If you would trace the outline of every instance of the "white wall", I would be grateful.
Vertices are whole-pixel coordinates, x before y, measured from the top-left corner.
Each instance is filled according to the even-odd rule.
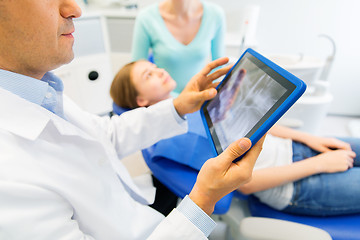
[[[334,95],[334,101],[330,110],[331,113],[346,115],[355,115],[360,116],[360,73],[358,65],[360,65],[360,15],[358,11],[360,10],[360,1],[356,0],[207,0],[218,4],[224,8],[227,13],[228,31],[237,31],[240,19],[239,12],[246,6],[255,4],[260,6],[260,13],[257,26],[256,35],[257,46],[256,49],[262,53],[293,54],[304,53],[302,54],[312,55],[324,58],[331,53],[332,48],[330,42],[323,38],[319,38],[318,35],[323,33],[332,37],[336,43],[337,51],[334,63],[328,79],[331,84],[331,90]],[[151,0],[138,0],[141,7],[157,1]]]

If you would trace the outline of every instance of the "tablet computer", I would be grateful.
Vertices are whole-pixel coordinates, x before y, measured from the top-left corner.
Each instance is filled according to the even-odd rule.
[[[200,110],[202,119],[209,139],[214,152],[217,155],[224,151],[231,143],[241,138],[246,137],[250,139],[253,146],[300,97],[306,89],[306,85],[303,81],[264,57],[252,49],[247,49],[244,53],[219,84],[217,88],[218,93],[215,98],[204,103]]]

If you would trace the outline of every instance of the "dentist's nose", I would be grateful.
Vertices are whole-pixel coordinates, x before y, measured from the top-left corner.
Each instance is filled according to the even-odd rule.
[[[77,4],[75,0],[63,0],[60,6],[60,11],[61,15],[65,18],[76,18],[80,17],[82,13],[81,9],[78,4]]]

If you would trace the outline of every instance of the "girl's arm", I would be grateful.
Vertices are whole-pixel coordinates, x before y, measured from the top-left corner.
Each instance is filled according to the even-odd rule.
[[[293,182],[312,175],[322,173],[329,173],[346,171],[353,166],[353,159],[355,156],[354,152],[346,150],[336,150],[320,154],[316,156],[284,166],[274,167],[261,169],[253,171],[252,179],[247,183],[241,186],[238,190],[244,194],[248,194],[269,189],[275,187],[288,183]]]
[[[306,139],[312,137],[310,134],[286,127],[276,124],[269,130],[269,132],[270,134],[277,137],[284,138],[293,139],[291,140],[299,142],[303,143],[306,142]]]
[[[319,152],[327,152],[336,149],[351,150],[351,146],[347,143],[335,138],[320,137],[304,132],[293,129],[276,124],[268,131],[271,135],[283,138],[288,138],[298,142],[302,143]]]

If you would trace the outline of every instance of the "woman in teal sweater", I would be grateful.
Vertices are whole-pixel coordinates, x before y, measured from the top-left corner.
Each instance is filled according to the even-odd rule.
[[[216,59],[220,57],[224,56],[225,16],[223,11],[219,6],[205,1],[195,0],[184,0],[180,1],[172,0],[167,0],[160,3],[156,3],[141,11],[137,17],[134,32],[132,48],[132,56],[133,60],[148,59],[149,53],[152,52],[154,62],[158,67],[166,70],[173,78],[178,83],[175,92],[180,93],[192,76],[199,72],[205,65],[207,61]]]

